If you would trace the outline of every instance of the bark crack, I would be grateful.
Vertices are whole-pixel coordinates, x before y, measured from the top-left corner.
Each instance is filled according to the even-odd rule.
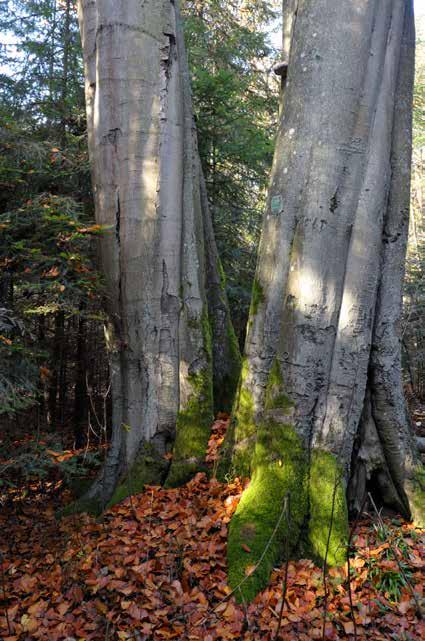
[[[117,243],[120,248],[121,242],[120,234],[121,226],[121,211],[120,200],[119,189],[117,186],[116,193],[116,203],[115,218],[116,222],[115,227],[115,234]]]

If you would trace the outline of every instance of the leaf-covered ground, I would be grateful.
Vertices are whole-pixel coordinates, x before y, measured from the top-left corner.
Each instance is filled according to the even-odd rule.
[[[346,568],[328,571],[326,598],[322,569],[305,559],[289,563],[286,597],[280,623],[284,566],[275,569],[269,587],[246,607],[237,605],[226,582],[226,545],[227,527],[242,490],[240,483],[223,484],[200,474],[184,487],[172,491],[150,486],[145,492],[114,507],[99,522],[85,515],[68,517],[57,523],[54,515],[60,504],[70,499],[69,493],[61,489],[61,482],[36,484],[8,491],[0,516],[0,607],[0,637],[10,641],[39,639],[56,641],[109,640],[161,641],[170,639],[213,641],[217,640],[306,641],[312,639],[354,639],[355,630],[358,639],[418,641],[425,638],[425,622],[419,619],[412,588],[419,603],[423,600],[424,534],[399,521],[386,519],[384,531],[370,518],[360,522],[355,531],[351,573],[352,609],[350,603]],[[214,424],[208,458],[213,468],[226,425],[225,420]],[[394,558],[394,550],[398,556],[403,572]]]

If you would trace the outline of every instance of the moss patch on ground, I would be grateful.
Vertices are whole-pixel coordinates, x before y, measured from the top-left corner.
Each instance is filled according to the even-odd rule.
[[[240,585],[235,594],[237,599],[251,601],[259,591],[267,585],[272,568],[282,558],[286,539],[292,549],[297,542],[307,511],[307,463],[305,451],[299,438],[291,425],[278,423],[272,420],[267,420],[261,424],[256,444],[254,459],[254,473],[250,484],[243,494],[240,502],[230,524],[227,553],[228,563],[228,581],[233,589]],[[289,519],[284,506],[289,495]],[[260,565],[253,571],[260,560]]]
[[[309,496],[310,512],[308,538],[313,558],[321,562],[327,557],[327,563],[331,566],[336,566],[344,564],[346,559],[346,547],[348,539],[348,517],[345,487],[343,480],[343,471],[335,456],[328,452],[321,450],[314,450],[311,455],[309,487]]]

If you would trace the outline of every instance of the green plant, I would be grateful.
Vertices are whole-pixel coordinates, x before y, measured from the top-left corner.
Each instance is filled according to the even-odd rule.
[[[366,565],[369,577],[377,589],[384,594],[389,601],[394,603],[400,601],[401,595],[404,588],[408,587],[408,582],[412,576],[412,572],[408,562],[409,547],[404,539],[403,531],[397,527],[392,528],[386,524],[374,524],[373,529],[376,535],[377,541],[383,544],[388,543],[388,546],[384,549],[379,557],[369,557],[366,561]],[[398,564],[394,557],[395,553],[398,557]],[[398,521],[395,525],[399,525]]]
[[[402,590],[407,587],[407,582],[398,569],[399,568],[387,568],[375,560],[373,560],[367,564],[369,577],[379,592],[383,593],[390,602],[399,602],[402,594]],[[407,565],[404,565],[404,571],[408,572],[409,569]]]
[[[25,440],[19,444],[19,451],[18,455],[12,455],[16,449],[16,442],[3,443],[0,452],[0,488],[14,487],[34,481],[38,482],[44,481],[53,476],[62,478],[66,484],[72,487],[77,482],[86,477],[102,464],[102,455],[100,450],[90,450],[77,452],[73,455],[63,450],[61,444],[57,442],[57,437],[53,436],[46,437],[41,440],[33,439]]]

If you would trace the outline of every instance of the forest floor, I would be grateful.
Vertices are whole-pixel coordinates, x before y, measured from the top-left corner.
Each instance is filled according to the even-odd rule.
[[[126,500],[107,511],[99,521],[85,515],[73,516],[57,521],[54,513],[73,498],[53,466],[48,477],[40,481],[0,488],[2,507],[0,515],[0,638],[10,641],[50,640],[55,641],[97,641],[230,640],[293,641],[355,639],[418,641],[425,638],[425,623],[418,608],[424,598],[425,534],[397,518],[385,518],[383,528],[372,513],[356,523],[352,544],[350,584],[346,568],[324,570],[308,560],[293,561],[274,570],[268,587],[251,604],[239,606],[226,582],[226,547],[227,527],[243,489],[239,481],[224,484],[200,474],[182,488],[170,490],[148,486],[144,493]],[[217,420],[213,427],[207,459],[213,468],[227,424],[226,420]],[[285,570],[288,578],[283,608],[282,599]]]

